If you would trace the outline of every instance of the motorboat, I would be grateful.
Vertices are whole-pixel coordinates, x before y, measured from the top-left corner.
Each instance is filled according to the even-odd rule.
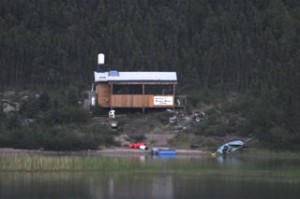
[[[217,153],[224,155],[237,151],[243,148],[243,147],[245,143],[243,141],[239,140],[233,140],[235,141],[228,142],[224,144],[217,149]]]

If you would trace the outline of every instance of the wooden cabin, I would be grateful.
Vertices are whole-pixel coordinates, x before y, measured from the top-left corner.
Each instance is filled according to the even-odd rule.
[[[144,109],[153,108],[175,108],[176,106],[175,97],[176,93],[175,93],[177,81],[177,76],[176,72],[128,72],[110,71],[108,72],[94,72],[94,78],[96,86],[96,102],[100,107],[105,108],[140,108]]]

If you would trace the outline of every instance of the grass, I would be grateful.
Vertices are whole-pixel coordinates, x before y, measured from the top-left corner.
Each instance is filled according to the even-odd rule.
[[[139,167],[138,164],[133,164],[125,160],[119,159],[110,159],[98,157],[89,156],[85,157],[77,156],[50,156],[36,155],[19,154],[15,155],[0,155],[0,171],[103,171],[107,170],[136,169]]]
[[[51,155],[29,154],[0,154],[0,172],[105,172],[141,172],[147,174],[172,173],[181,175],[192,176],[230,177],[234,179],[253,180],[267,180],[274,181],[274,180],[290,182],[300,182],[300,170],[296,165],[286,168],[264,168],[258,167],[254,164],[245,164],[241,167],[234,167],[226,165],[219,165],[213,160],[209,158],[206,158],[200,161],[191,161],[181,158],[165,160],[146,157],[145,161],[140,161],[137,157],[119,158],[105,157],[93,155]]]
[[[175,159],[158,159],[147,156],[142,162],[138,156],[118,157],[104,157],[100,155],[90,154],[76,154],[48,153],[44,154],[32,153],[0,153],[0,172],[24,172],[32,173],[41,172],[45,173],[74,172],[95,172],[103,174],[110,173],[122,173],[126,175],[130,173],[136,173],[148,175],[174,174],[189,177],[194,177],[227,178],[231,180],[256,182],[254,181],[275,182],[300,183],[300,171],[299,167],[300,159],[299,153],[287,152],[276,152],[265,149],[259,149],[247,148],[244,152],[235,154],[227,157],[220,165],[217,158],[213,159],[209,156],[199,159],[192,157],[188,159],[178,157]],[[242,163],[242,166],[234,166],[235,159]]]

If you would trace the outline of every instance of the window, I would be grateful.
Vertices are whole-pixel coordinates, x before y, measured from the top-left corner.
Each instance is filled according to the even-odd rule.
[[[136,94],[140,94],[140,96],[143,92],[142,91],[142,85],[113,85],[113,94],[118,95],[118,94],[123,95],[128,95],[132,94],[132,95]]]
[[[145,85],[145,94],[160,95],[173,95],[173,85]]]

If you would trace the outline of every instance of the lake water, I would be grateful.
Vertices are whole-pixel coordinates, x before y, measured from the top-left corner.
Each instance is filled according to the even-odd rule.
[[[300,197],[300,180],[292,175],[286,176],[277,174],[286,170],[295,171],[299,177],[300,161],[291,159],[287,160],[259,158],[247,158],[237,157],[217,158],[205,157],[199,158],[193,157],[166,159],[152,158],[141,156],[137,157],[114,157],[117,158],[125,158],[129,161],[134,161],[138,164],[143,164],[147,163],[165,165],[166,167],[170,164],[184,164],[187,162],[199,166],[199,170],[205,168],[209,168],[209,172],[203,173],[197,170],[197,174],[164,170],[156,172],[136,171],[82,172],[0,172],[0,199],[119,199],[137,199],[150,198],[175,199],[184,198],[191,199],[195,198],[212,199],[264,199],[268,198],[277,199],[295,199]],[[222,175],[222,173],[230,171],[233,174]],[[251,174],[244,175],[244,171],[250,171]]]

